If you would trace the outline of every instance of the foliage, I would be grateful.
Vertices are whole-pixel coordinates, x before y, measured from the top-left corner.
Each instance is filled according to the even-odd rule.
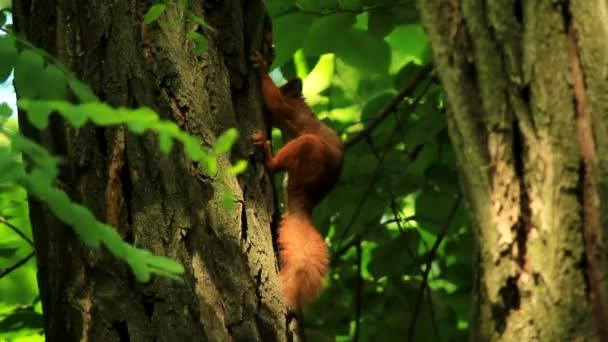
[[[28,209],[25,192],[22,188],[3,186],[0,192],[0,340],[26,340],[30,341],[43,340],[42,331],[42,314],[36,279],[35,259],[33,257],[33,246],[28,216]]]
[[[469,313],[469,294],[472,287],[472,241],[467,212],[461,204],[453,152],[447,135],[441,88],[429,73],[429,48],[413,2],[400,0],[292,1],[273,0],[267,3],[273,19],[273,32],[276,48],[275,64],[284,78],[303,77],[305,96],[317,114],[327,123],[338,130],[346,142],[345,162],[341,179],[328,198],[315,209],[315,225],[327,238],[331,252],[331,274],[321,298],[304,314],[306,329],[311,340],[362,341],[425,340],[438,341],[461,340],[465,338]],[[275,147],[281,143],[274,133]]]

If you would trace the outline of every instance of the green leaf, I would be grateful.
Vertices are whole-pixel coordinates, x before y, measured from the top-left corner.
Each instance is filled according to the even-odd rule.
[[[236,200],[234,196],[230,191],[226,190],[222,193],[222,207],[227,211],[231,211],[234,207],[236,203]]]
[[[335,48],[337,56],[345,62],[366,72],[387,73],[391,59],[391,50],[388,44],[383,39],[377,38],[362,30],[357,29],[353,29],[341,36],[339,40],[335,42]]]
[[[170,152],[172,148],[173,144],[173,138],[168,134],[164,133],[160,133],[159,136],[159,145],[161,152],[166,154]]]
[[[407,175],[411,174],[413,176],[423,176],[428,168],[433,164],[437,162],[438,156],[439,147],[437,143],[431,142],[423,145],[422,149],[418,153],[414,161],[410,165],[407,170]]]
[[[93,224],[97,228],[95,233],[99,238],[106,246],[111,253],[118,258],[124,259],[128,257],[128,251],[132,246],[124,242],[116,230],[112,227],[102,223],[97,223]]]
[[[151,109],[147,107],[141,107],[133,110],[127,109],[119,109],[119,116],[122,117],[125,122],[141,122],[145,124],[150,126],[154,123],[158,122],[159,118],[158,119],[158,114]]]
[[[435,164],[427,168],[426,174],[429,184],[431,184],[437,189],[441,191],[456,193],[459,191],[459,185],[458,181],[457,172],[452,167],[448,167]]]
[[[129,129],[136,133],[143,133],[146,129],[150,129],[152,126],[158,122],[158,115],[151,109],[146,107],[142,107],[135,110],[121,109],[118,110],[116,115],[124,122],[128,124]]]
[[[229,152],[232,147],[236,141],[239,135],[237,130],[234,128],[230,128],[220,135],[215,143],[214,147],[214,151],[216,154],[220,154],[224,153]]]
[[[402,67],[397,73],[394,78],[394,87],[397,89],[401,89],[422,67],[422,66],[412,61]],[[419,83],[424,83],[423,81]]]
[[[159,132],[163,132],[173,136],[175,136],[185,133],[183,132],[182,132],[177,124],[171,121],[157,121],[159,122],[155,123],[152,129],[157,131]]]
[[[316,12],[321,11],[322,7],[319,0],[297,0],[296,2],[299,8],[306,11],[311,11]]]
[[[31,178],[25,179],[30,181],[39,179],[44,182],[41,184],[33,184],[35,185],[42,186],[44,190],[49,183],[57,176],[57,166],[58,162],[57,159],[50,155],[47,150],[33,141],[18,133],[11,136],[13,147],[31,158],[34,163],[35,167],[30,174]],[[23,102],[27,100],[19,100]],[[40,189],[38,186],[36,189]]]
[[[23,167],[21,163],[17,162],[14,158],[14,154],[8,149],[2,148],[0,151],[0,169],[0,181],[5,182],[15,182],[19,177],[23,175]]]
[[[168,274],[184,274],[184,269],[183,265],[170,258],[163,256],[150,255],[147,260],[150,267],[154,269],[162,270]]]
[[[84,103],[89,102],[98,101],[97,97],[93,92],[88,85],[72,77],[68,77],[67,81],[70,88],[73,92],[80,100],[80,101]]]
[[[215,29],[205,22],[204,19],[196,15],[193,11],[189,10],[187,10],[187,12],[188,20],[195,23],[200,25],[206,28],[211,31],[215,31]]]
[[[369,12],[368,21],[368,29],[370,33],[377,37],[381,38],[391,33],[396,26],[416,24],[420,22],[420,18],[418,12],[413,4],[409,5],[403,4],[394,8],[379,9]]]
[[[453,207],[455,200],[453,193],[440,192],[428,189],[417,196],[415,206],[417,215],[426,219],[419,222],[420,226],[434,234],[438,234]]]
[[[23,50],[18,56],[15,65],[15,89],[20,98],[36,98],[40,91],[40,87],[45,86],[37,81],[44,70],[43,67],[43,58],[38,54],[30,50]]]
[[[10,10],[12,8],[12,4],[11,0],[0,0],[0,9],[6,10]]]
[[[9,118],[12,114],[12,110],[10,106],[5,102],[4,102],[0,104],[0,118]]]
[[[391,66],[391,70],[392,72],[396,71],[406,63],[413,60],[419,63],[423,63],[425,52],[428,47],[428,40],[424,31],[421,25],[405,25],[401,26],[397,26],[390,34],[385,37],[385,41],[389,43],[392,48],[392,58],[394,62]]]
[[[199,33],[194,30],[190,30],[187,34],[188,38],[192,40],[195,44],[195,48],[194,49],[196,54],[201,55],[207,50],[207,47],[208,43],[206,37]]]
[[[147,125],[145,123],[139,122],[129,122],[128,125],[129,130],[137,134],[141,134],[147,129]]]
[[[317,56],[326,53],[334,52],[336,45],[340,43],[349,32],[356,21],[356,15],[352,13],[339,13],[322,17],[314,21],[307,34],[302,45],[305,56]],[[361,52],[361,50],[356,44],[353,48]]]
[[[217,171],[218,166],[217,165],[217,159],[211,156],[205,159],[205,161],[204,168],[205,172],[212,175],[216,173]]]
[[[368,16],[368,31],[373,35],[381,38],[389,34],[395,27],[395,23],[392,17],[393,9],[382,9],[384,10],[371,11]]]
[[[361,113],[361,118],[362,122],[366,122],[374,118],[380,111],[395,95],[395,91],[386,91],[376,96],[367,102],[364,107]]]
[[[39,313],[34,312],[33,310],[17,309],[1,319],[0,322],[0,331],[5,332],[26,329],[43,329],[43,316]]]
[[[437,135],[445,128],[446,123],[445,116],[440,113],[431,106],[434,104],[429,104],[425,106],[418,106],[417,110],[422,114],[422,117],[418,120],[410,124],[407,130],[406,137],[407,144],[416,145],[422,144],[436,140]]]
[[[50,114],[51,109],[46,102],[33,101],[29,101],[27,106],[19,105],[27,111],[27,116],[29,120],[33,126],[39,129],[43,129],[47,127],[48,123],[48,118]],[[23,100],[20,100],[20,104],[24,103]]]
[[[373,170],[378,166],[378,160],[375,155],[369,154],[365,154],[357,157],[353,162],[356,166],[355,170],[359,175],[372,174]]]
[[[108,105],[104,103],[96,102],[91,102],[80,106],[83,112],[86,113],[94,124],[102,126],[115,125],[123,122],[124,118],[121,118],[113,108]]]
[[[321,10],[325,12],[330,11],[334,11],[339,12],[340,10],[340,6],[341,0],[317,0],[317,5]]]
[[[10,35],[0,36],[0,83],[4,83],[10,75],[15,65],[17,51],[14,38]]]
[[[198,16],[193,12],[191,10],[187,10],[188,19],[194,23],[208,27],[208,24],[205,23],[204,19]]]
[[[163,3],[159,3],[151,6],[148,10],[144,16],[144,23],[146,24],[150,24],[158,19],[161,14],[163,13],[167,6]]]
[[[144,283],[149,281],[151,276],[146,264],[146,260],[147,255],[146,251],[140,250],[133,248],[128,248],[127,253],[127,260],[137,280]]]
[[[41,89],[41,93],[40,95],[42,99],[55,100],[63,99],[65,97],[66,89],[66,74],[53,64],[48,64],[43,72],[40,76],[40,82],[44,85]]]
[[[13,247],[6,245],[8,244],[2,244],[4,245],[0,245],[0,258],[9,258],[13,256],[16,252],[18,249],[17,247]],[[7,228],[2,228],[5,229]]]
[[[54,213],[61,212],[65,215],[72,216],[68,219],[62,218],[63,221],[70,223],[75,230],[79,235],[82,241],[90,248],[97,248],[102,241],[98,229],[91,229],[98,226],[97,222],[93,214],[89,210],[89,209],[81,205],[71,202],[67,196],[63,205],[57,207]],[[63,193],[63,192],[56,190],[58,192]]]
[[[287,11],[295,8],[296,0],[267,0],[266,4],[269,14],[274,18],[273,25],[275,28],[275,32],[281,32],[278,30],[276,30],[275,22],[284,16],[277,18],[276,15]],[[293,26],[296,27],[298,26]]]
[[[351,10],[357,10],[363,7],[364,4],[363,4],[362,0],[341,0],[340,2],[341,4],[341,8]]]
[[[408,249],[413,250],[418,243],[419,239],[419,234],[413,230],[405,230],[402,235],[397,238],[382,242],[381,248],[375,248],[372,253],[372,259],[369,265],[369,270],[376,279],[389,275],[415,273],[417,270],[417,266],[408,253]],[[394,260],[399,260],[399,262],[390,262]]]
[[[273,38],[275,42],[275,58],[273,64],[275,68],[283,66],[294,54],[297,50],[301,48],[304,40],[307,35],[308,31],[316,17],[311,14],[296,12],[297,13],[282,16],[273,21]]]
[[[84,111],[83,107],[77,106],[71,106],[63,110],[62,112],[64,116],[70,123],[70,124],[76,128],[82,127],[87,121],[87,115],[92,115]]]
[[[200,160],[208,157],[202,150],[200,141],[190,136],[183,138],[182,141],[186,153],[192,160],[202,161]]]
[[[229,175],[236,175],[241,173],[247,168],[248,164],[249,163],[245,160],[238,160],[236,164],[230,167],[227,172],[228,172]]]

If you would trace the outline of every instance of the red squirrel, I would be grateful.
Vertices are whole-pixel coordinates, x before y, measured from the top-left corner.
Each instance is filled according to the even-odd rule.
[[[279,89],[268,75],[269,63],[259,52],[250,57],[253,65],[259,71],[265,106],[272,115],[273,124],[281,130],[286,143],[273,158],[271,146],[264,133],[255,132],[252,137],[253,143],[263,148],[266,169],[270,172],[286,171],[286,211],[283,215],[279,227],[278,237],[281,291],[288,308],[298,311],[318,295],[323,285],[323,280],[328,270],[328,249],[321,236],[313,226],[312,217],[312,210],[329,192],[336,182],[341,172],[343,159],[343,144],[337,133],[318,119],[304,100],[302,93],[302,81],[298,78],[292,79]]]

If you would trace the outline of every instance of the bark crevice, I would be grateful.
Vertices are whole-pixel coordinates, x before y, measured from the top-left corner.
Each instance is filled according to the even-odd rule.
[[[580,194],[582,222],[582,232],[584,244],[584,253],[587,261],[585,270],[588,284],[588,297],[593,309],[599,334],[602,340],[608,340],[608,327],[606,323],[608,319],[608,307],[606,303],[608,291],[605,287],[606,277],[603,266],[602,231],[600,226],[599,197],[597,190],[597,161],[596,150],[592,126],[592,116],[591,109],[587,102],[585,75],[580,62],[575,30],[570,17],[570,12],[568,8],[564,15],[564,21],[567,28],[568,54],[573,85],[574,103],[576,115],[577,135],[581,155],[580,174]]]

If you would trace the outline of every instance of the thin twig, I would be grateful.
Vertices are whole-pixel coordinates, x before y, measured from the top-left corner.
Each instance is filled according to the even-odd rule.
[[[364,138],[369,136],[373,130],[387,118],[389,114],[393,112],[406,96],[412,93],[417,86],[429,75],[433,68],[431,64],[427,64],[420,69],[413,77],[409,79],[405,86],[375,115],[373,120],[359,133],[346,141],[343,146],[347,149],[351,147],[360,141]]]
[[[10,229],[12,230],[24,240],[33,247],[34,247],[34,245],[33,241],[29,238],[18,228],[9,222],[4,216],[0,216],[0,223],[4,224],[5,225]]]
[[[357,241],[356,247],[357,269],[358,273],[357,278],[357,286],[355,304],[355,328],[353,342],[359,342],[360,324],[362,308],[362,294],[363,290],[362,267],[362,256],[361,237]]]
[[[416,322],[419,314],[424,292],[428,287],[428,277],[434,257],[454,218],[461,201],[461,194],[458,194],[454,204],[446,220],[446,221],[429,253],[427,260],[425,269],[423,273],[419,291],[415,302],[413,314],[409,329],[408,337],[408,341],[413,341]]]
[[[401,218],[396,200],[396,196],[393,190],[393,184],[390,177],[383,177],[383,178],[387,184],[385,186],[389,196],[390,208],[396,221],[395,222],[401,235],[400,236],[405,238],[405,230],[402,224]],[[371,138],[368,137],[366,140],[378,162],[385,174],[389,171],[384,167],[383,158],[376,147]],[[413,252],[411,250],[408,239],[404,240],[407,252],[411,259],[414,260],[416,259]]]
[[[342,251],[344,254],[348,249],[342,248],[342,243],[348,234],[365,203],[372,191],[377,181],[379,181],[380,176],[383,169],[381,165],[384,159],[385,154],[382,154],[378,164],[370,177],[371,181],[365,191],[359,203],[350,220],[337,242],[338,247],[339,245],[338,251]],[[428,82],[419,96],[405,108],[399,120],[399,122],[407,120],[413,112],[424,95],[430,86],[431,82]],[[332,253],[332,258],[329,265],[333,265],[342,254],[337,253]],[[398,130],[396,128],[389,139],[389,142],[393,140],[397,134]],[[365,228],[363,232],[367,232]]]
[[[380,223],[382,225],[390,224],[391,223],[395,223],[396,221],[400,221],[403,223],[407,223],[411,221],[422,222],[426,222],[432,224],[441,224],[438,221],[421,215],[413,215],[403,218],[395,218],[389,219]]]
[[[1,273],[0,274],[0,279],[9,274],[24,264],[30,259],[34,256],[34,252],[29,253],[27,256],[8,268],[7,268]]]
[[[330,261],[330,265],[333,266],[339,257],[340,257],[344,254],[351,248],[356,245],[357,241],[361,236],[361,234],[359,233],[355,233],[352,238],[348,242],[341,245],[339,249],[332,253],[332,260]]]

